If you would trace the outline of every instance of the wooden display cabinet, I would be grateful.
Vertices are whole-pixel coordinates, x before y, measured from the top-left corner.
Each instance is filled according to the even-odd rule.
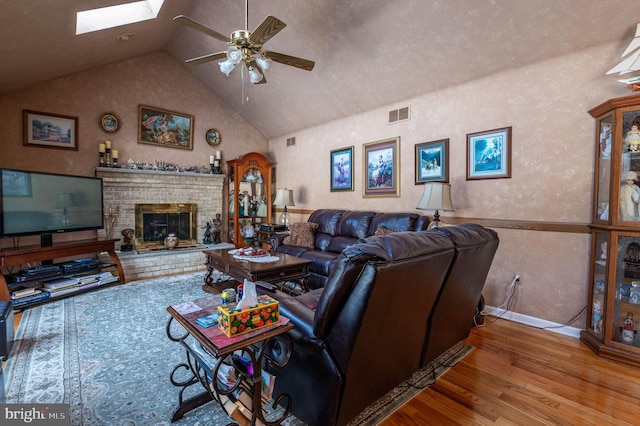
[[[272,222],[272,171],[273,165],[262,154],[251,152],[237,159],[227,161],[229,177],[229,208],[228,219],[229,239],[237,247],[243,247],[257,244],[257,232],[261,223],[268,224]]]
[[[640,367],[640,178],[640,96],[634,95],[610,100],[591,110],[590,114],[596,119],[596,134],[594,180],[594,191],[591,226],[592,230],[588,313],[586,329],[581,332],[581,340],[599,355]]]

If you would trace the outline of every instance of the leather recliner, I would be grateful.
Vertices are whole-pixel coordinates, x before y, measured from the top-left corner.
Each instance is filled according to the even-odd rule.
[[[384,236],[367,238],[366,242],[349,246],[340,254],[324,288],[314,290],[297,297],[279,297],[281,314],[289,318],[296,327],[288,333],[293,342],[293,351],[287,367],[273,372],[276,376],[274,395],[285,393],[292,397],[292,413],[311,426],[345,425],[362,410],[409,377],[420,366],[427,329],[428,319],[455,253],[452,241],[447,236],[434,232],[421,232],[399,232]],[[288,340],[283,339],[279,344],[286,345]]]

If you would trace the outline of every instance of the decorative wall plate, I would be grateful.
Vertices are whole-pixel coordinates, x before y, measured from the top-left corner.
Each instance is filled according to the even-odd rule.
[[[101,115],[100,120],[100,126],[102,130],[108,133],[114,133],[118,131],[120,126],[120,122],[118,116],[111,112],[106,112]]]
[[[206,140],[208,144],[212,146],[216,146],[220,144],[221,142],[221,137],[219,132],[215,129],[209,129],[206,133]]]

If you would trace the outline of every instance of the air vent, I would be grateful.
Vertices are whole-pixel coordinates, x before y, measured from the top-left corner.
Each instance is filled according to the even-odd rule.
[[[286,144],[287,147],[292,146],[294,146],[296,141],[295,142],[295,137],[290,137],[292,138],[288,138]]]
[[[389,123],[393,123],[401,121],[405,121],[410,119],[409,108],[410,107],[405,107],[395,110],[389,111]]]

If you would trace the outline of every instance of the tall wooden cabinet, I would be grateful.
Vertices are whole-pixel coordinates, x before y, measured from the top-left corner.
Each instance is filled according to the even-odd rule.
[[[228,218],[229,240],[238,247],[243,247],[256,244],[259,225],[263,223],[267,224],[272,222],[272,173],[273,165],[262,154],[251,152],[239,158],[227,161],[229,178],[229,207]]]
[[[592,205],[590,278],[587,328],[581,332],[581,340],[599,355],[640,367],[640,140],[640,96],[635,95],[610,100],[592,109],[589,113],[596,119],[596,131],[594,181],[594,196]]]

